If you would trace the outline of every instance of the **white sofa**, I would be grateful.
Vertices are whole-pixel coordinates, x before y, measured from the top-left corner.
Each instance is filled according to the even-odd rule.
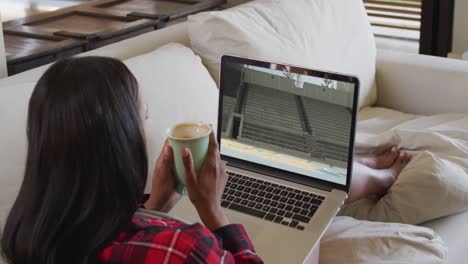
[[[468,105],[465,100],[468,96],[468,62],[459,61],[425,56],[395,53],[379,50],[377,58],[377,71],[378,101],[375,107],[384,107],[414,114],[461,113],[468,113]],[[186,23],[182,23],[149,33],[86,53],[81,55],[91,55],[108,56],[120,59],[128,59],[151,51],[169,42],[176,42],[190,47]],[[466,263],[464,241],[468,235],[468,229],[465,225],[468,221],[468,212],[425,223],[424,225],[437,231],[445,241],[449,249],[448,263]],[[11,77],[0,80],[0,89],[12,89],[22,83],[35,83],[48,66],[44,66]],[[444,87],[444,97],[440,99],[440,87]],[[217,111],[216,102],[205,102],[213,105],[213,111]],[[8,212],[0,212],[0,216],[4,215]],[[0,209],[7,207],[1,204]],[[3,173],[6,168],[0,168]],[[15,196],[15,191],[10,193]],[[1,178],[7,175],[0,175]]]

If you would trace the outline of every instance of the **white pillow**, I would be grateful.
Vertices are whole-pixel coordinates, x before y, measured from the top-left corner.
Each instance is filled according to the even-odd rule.
[[[360,101],[359,108],[375,103],[377,95],[375,85],[375,71],[376,51],[375,42],[362,0],[258,0],[222,11],[213,11],[190,16],[188,20],[188,31],[193,50],[202,57],[205,64],[215,80],[219,83],[219,77],[221,56],[227,54],[278,62],[318,69],[327,70],[357,75],[361,84]]]
[[[363,221],[358,220],[348,217],[336,217],[322,238],[320,246],[320,263],[325,264],[348,263],[346,264],[389,263],[400,264],[405,263],[410,264],[428,264],[443,263],[446,258],[448,250],[445,244],[442,240],[439,235],[432,230],[427,228],[395,223],[383,223]]]
[[[27,114],[29,99],[36,83],[26,82],[9,86],[5,85],[0,88],[0,122],[1,126],[0,139],[0,230],[2,229],[9,211],[16,197],[22,182],[26,159],[27,146],[26,127]]]
[[[364,199],[347,206],[340,214],[366,220],[388,222],[398,222],[417,225],[438,218],[458,213],[463,211],[468,210],[468,169],[468,159],[454,156],[444,155],[437,156],[430,152],[423,152],[414,158],[401,173],[397,180],[386,195],[379,200]]]
[[[170,43],[152,52],[125,60],[124,62],[137,78],[143,100],[148,106],[149,120],[146,121],[146,131],[150,166],[149,169],[150,175],[154,168],[155,161],[159,154],[166,138],[166,129],[178,122],[191,121],[199,121],[211,123],[215,129],[217,125],[218,103],[218,90],[215,83],[197,55],[190,49],[180,44]],[[147,184],[147,191],[149,191],[150,184]],[[148,177],[149,182],[152,177]]]

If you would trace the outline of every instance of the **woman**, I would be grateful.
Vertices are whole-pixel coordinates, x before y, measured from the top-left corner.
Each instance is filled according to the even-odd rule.
[[[17,198],[12,208],[4,229],[1,243],[3,254],[9,262],[25,264],[35,263],[262,263],[241,225],[230,225],[220,206],[220,200],[227,178],[221,163],[216,141],[212,134],[208,157],[199,174],[195,173],[190,151],[185,148],[183,157],[186,165],[188,194],[206,227],[199,224],[190,225],[167,218],[142,217],[135,213],[139,207],[146,181],[147,169],[147,157],[143,125],[144,105],[140,100],[137,81],[123,63],[110,58],[84,57],[63,60],[50,67],[38,82],[30,99],[27,126],[28,150],[24,180]],[[172,169],[172,155],[170,147],[166,144],[157,164],[153,180],[152,193],[144,205],[148,210],[167,210],[172,204],[175,196]]]

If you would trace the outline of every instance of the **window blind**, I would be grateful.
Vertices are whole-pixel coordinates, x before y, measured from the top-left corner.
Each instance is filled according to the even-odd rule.
[[[369,17],[370,22],[373,27],[375,35],[383,36],[408,39],[419,40],[421,26],[422,0],[363,0]]]

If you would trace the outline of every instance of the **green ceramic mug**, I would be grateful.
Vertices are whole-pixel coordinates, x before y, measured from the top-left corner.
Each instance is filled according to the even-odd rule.
[[[185,194],[185,169],[182,158],[182,148],[186,147],[190,149],[193,159],[195,168],[198,173],[207,155],[209,147],[210,135],[212,130],[209,125],[202,123],[180,123],[168,129],[167,134],[169,140],[169,144],[172,148],[174,157],[174,171],[178,182],[177,191],[181,194]]]

